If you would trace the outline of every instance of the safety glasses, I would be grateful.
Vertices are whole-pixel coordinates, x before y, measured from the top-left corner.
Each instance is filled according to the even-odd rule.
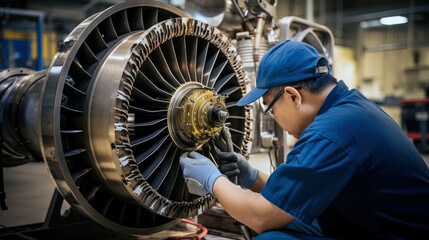
[[[280,91],[282,92],[277,93],[273,100],[271,102],[266,108],[264,111],[264,114],[269,117],[274,118],[274,114],[272,108],[272,107],[275,103],[284,93],[284,91]]]
[[[274,118],[274,114],[272,108],[272,107],[279,98],[284,94],[284,90],[283,90],[278,93],[277,93],[269,105],[265,108],[264,113],[267,116]],[[296,90],[300,90],[302,88],[299,86],[295,85],[293,86],[289,86],[295,88]]]

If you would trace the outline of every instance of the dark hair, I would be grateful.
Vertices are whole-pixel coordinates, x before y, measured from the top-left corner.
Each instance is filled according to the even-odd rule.
[[[303,80],[278,86],[273,87],[266,93],[273,96],[280,92],[281,91],[287,86],[292,86],[296,88],[300,88],[314,94],[318,94],[319,93],[327,87],[333,84],[337,84],[338,83],[337,79],[332,76],[331,74],[327,73],[325,73],[314,78],[308,79]],[[328,66],[328,61],[327,63],[326,59],[321,59],[317,65],[317,67],[322,66]]]

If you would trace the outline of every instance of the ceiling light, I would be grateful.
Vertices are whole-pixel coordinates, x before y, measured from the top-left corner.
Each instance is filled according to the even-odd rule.
[[[403,24],[408,22],[408,21],[407,17],[399,16],[392,16],[390,17],[385,17],[380,19],[380,23],[384,25],[390,25]]]

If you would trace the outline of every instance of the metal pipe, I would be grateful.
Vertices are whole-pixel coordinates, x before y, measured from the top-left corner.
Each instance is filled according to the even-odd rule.
[[[43,69],[43,15],[37,18],[37,70],[40,71]]]
[[[237,1],[238,0],[232,0],[232,2],[236,10],[239,14],[245,24],[245,25],[250,32],[253,32],[254,30],[254,29],[251,23],[250,23],[247,14],[248,16],[248,12],[246,10],[246,13],[243,13],[242,10],[239,5]]]
[[[255,72],[256,74],[259,64],[260,58],[259,53],[260,49],[260,45],[262,38],[263,30],[265,23],[267,15],[264,13],[262,13],[258,15],[257,24],[257,26],[255,30],[254,42],[253,51],[253,56],[255,64]]]
[[[314,9],[313,0],[306,0],[306,19],[309,21],[314,22]]]
[[[8,8],[0,8],[0,13],[2,14],[6,14],[20,16],[35,17],[44,16],[44,12],[42,11],[22,9]]]
[[[414,30],[415,12],[415,4],[414,0],[411,0],[410,3],[410,9],[408,25],[407,39],[408,47],[413,47],[414,35]]]

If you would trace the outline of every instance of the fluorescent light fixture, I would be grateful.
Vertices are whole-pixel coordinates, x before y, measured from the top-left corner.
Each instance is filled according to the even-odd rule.
[[[360,22],[360,26],[363,28],[367,28],[376,27],[382,26],[382,24],[381,24],[379,19],[375,20],[364,21]]]
[[[380,23],[384,25],[392,25],[403,24],[408,22],[408,18],[407,17],[399,16],[392,16],[390,17],[385,17],[380,19]]]

